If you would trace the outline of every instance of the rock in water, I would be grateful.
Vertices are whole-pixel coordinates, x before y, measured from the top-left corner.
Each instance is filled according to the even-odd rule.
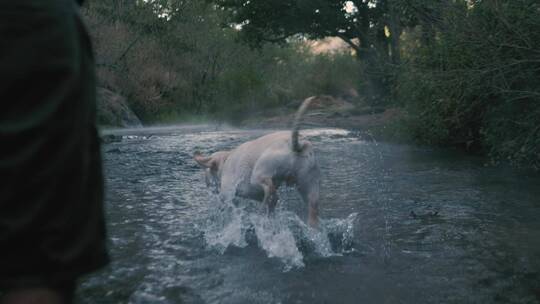
[[[124,127],[142,127],[141,121],[133,111],[129,107],[125,98],[122,96],[106,88],[98,88],[97,93],[97,116],[98,124],[107,126]]]

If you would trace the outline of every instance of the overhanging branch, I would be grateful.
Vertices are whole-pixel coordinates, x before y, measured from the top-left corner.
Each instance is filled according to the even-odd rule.
[[[361,52],[362,50],[362,48],[357,44],[352,41],[352,39],[351,39],[346,36],[342,34],[338,34],[337,36],[345,42],[352,48],[357,52],[357,54]]]

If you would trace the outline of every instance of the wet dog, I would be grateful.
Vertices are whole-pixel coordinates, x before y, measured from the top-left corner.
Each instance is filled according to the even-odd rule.
[[[206,182],[208,186],[213,187],[223,200],[229,200],[235,196],[261,201],[267,206],[268,213],[273,213],[277,203],[277,189],[284,183],[290,186],[296,186],[304,202],[308,204],[308,224],[313,227],[318,226],[318,214],[320,171],[317,163],[312,145],[308,140],[299,140],[299,131],[301,119],[310,104],[316,97],[310,97],[303,102],[296,114],[292,130],[273,133],[245,143],[230,151],[220,151],[206,157],[197,151],[194,155],[195,161],[205,169]]]

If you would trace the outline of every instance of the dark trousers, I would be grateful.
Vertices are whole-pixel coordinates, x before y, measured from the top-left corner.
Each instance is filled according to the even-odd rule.
[[[0,0],[0,290],[22,287],[43,287],[61,285],[105,265],[108,260],[105,243],[105,229],[103,211],[103,183],[100,147],[95,125],[95,82],[93,57],[89,38],[78,13],[78,8],[74,0]]]

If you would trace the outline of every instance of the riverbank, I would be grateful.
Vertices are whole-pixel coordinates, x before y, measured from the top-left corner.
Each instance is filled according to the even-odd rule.
[[[320,213],[325,235],[306,231],[300,219],[305,216],[306,206],[294,190],[280,191],[280,201],[274,217],[266,218],[260,205],[238,199],[238,205],[223,204],[204,186],[204,174],[191,157],[196,150],[206,153],[235,148],[248,140],[264,134],[267,130],[213,128],[213,126],[156,127],[115,130],[124,140],[104,146],[105,179],[107,204],[105,204],[111,242],[110,255],[115,262],[101,272],[93,273],[82,281],[77,293],[78,303],[98,303],[104,299],[111,303],[141,302],[188,303],[314,303],[436,303],[440,302],[503,303],[535,303],[540,282],[540,243],[533,241],[540,236],[539,178],[515,169],[484,166],[484,160],[443,149],[426,149],[416,146],[357,140],[357,135],[323,130],[310,132],[321,170]],[[245,280],[247,272],[257,274]]]
[[[382,107],[356,106],[345,101],[338,101],[328,105],[317,104],[304,115],[302,119],[302,126],[309,128],[340,128],[357,132],[381,140],[399,141],[400,142],[411,140],[410,136],[404,131],[403,124],[405,113],[403,109],[395,107],[383,108]],[[238,124],[241,128],[259,129],[288,129],[292,127],[296,110],[295,104],[285,108],[275,109],[272,111],[262,111],[254,114],[249,118],[242,121]]]
[[[361,110],[351,109],[337,111],[333,109],[318,109],[307,112],[302,121],[302,129],[311,128],[339,128],[356,132],[364,136],[368,139],[375,139],[379,141],[405,142],[410,140],[401,127],[401,120],[404,116],[404,111],[398,108],[379,109],[365,108]],[[277,130],[286,130],[291,129],[294,120],[295,110],[283,108],[275,109],[270,113],[257,113],[246,119],[232,123],[204,122],[185,124],[161,125],[130,128],[123,128],[101,127],[102,142],[107,143],[121,141],[122,136],[144,133],[145,135],[150,136],[172,129],[188,129],[217,130],[221,131],[235,128],[250,130],[268,129]]]
[[[307,111],[303,118],[302,123],[303,128],[340,128],[353,131],[368,140],[383,141],[393,143],[400,143],[444,147],[450,149],[463,151],[468,154],[485,157],[486,163],[493,164],[507,163],[514,167],[524,169],[531,169],[536,172],[540,172],[540,165],[529,165],[495,155],[470,141],[460,140],[444,145],[431,144],[420,141],[414,136],[410,126],[411,122],[404,109],[397,107],[384,108],[380,107],[356,106],[346,103],[345,105],[322,107],[318,106]],[[259,112],[238,124],[241,128],[250,129],[291,129],[294,120],[295,108],[286,107],[269,112]]]

